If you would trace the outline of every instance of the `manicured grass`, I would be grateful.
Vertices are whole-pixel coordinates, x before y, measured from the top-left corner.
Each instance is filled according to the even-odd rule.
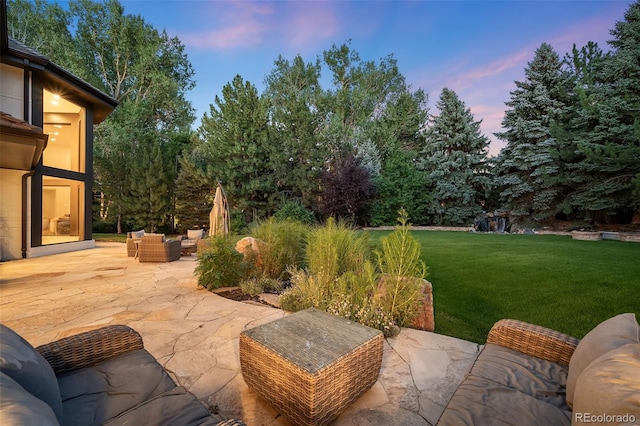
[[[111,233],[93,233],[92,235],[94,240],[100,242],[120,242],[125,243],[127,234],[125,233],[121,234]]]
[[[640,317],[640,244],[615,241],[577,241],[565,236],[516,235],[502,234],[481,234],[458,232],[412,231],[423,247],[422,257],[429,269],[427,278],[433,285],[436,332],[484,344],[490,327],[498,320],[504,318],[518,319],[551,328],[580,338],[601,321],[620,313],[633,312]],[[370,231],[371,236],[376,239],[388,232]]]

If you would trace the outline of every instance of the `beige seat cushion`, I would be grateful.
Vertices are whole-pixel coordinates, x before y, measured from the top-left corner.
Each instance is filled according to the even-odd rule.
[[[561,393],[566,382],[567,370],[565,366],[537,358],[494,344],[487,344],[474,363],[463,382],[458,388],[438,422],[442,425],[462,424],[467,425],[526,425],[530,424],[549,425],[569,425],[571,421],[571,413]]]
[[[198,240],[204,237],[204,230],[200,229],[201,230],[187,230],[187,239],[190,240],[194,240],[194,244]]]
[[[533,425],[569,425],[571,421],[571,412],[560,408],[525,393],[477,376],[468,376],[457,389],[437,424],[442,426],[455,425],[482,426]]]
[[[582,372],[595,360],[606,353],[627,344],[640,342],[640,328],[633,313],[626,313],[611,318],[601,323],[588,333],[579,343],[569,363],[569,371],[567,381],[567,402],[570,407],[572,406],[575,393],[576,383]]]
[[[628,344],[608,352],[591,363],[580,375],[577,381],[574,400],[573,424],[607,425],[616,424],[636,424],[640,422],[640,344]],[[589,419],[584,417],[588,415]]]

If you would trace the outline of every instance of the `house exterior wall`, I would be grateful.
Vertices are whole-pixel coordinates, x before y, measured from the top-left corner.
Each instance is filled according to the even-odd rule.
[[[0,2],[0,73],[0,110],[10,115],[9,121],[3,113],[2,129],[14,127],[17,119],[31,125],[26,128],[41,128],[35,130],[35,136],[44,137],[41,131],[48,135],[48,141],[53,142],[60,136],[59,145],[53,149],[45,163],[41,157],[38,165],[30,164],[38,158],[39,150],[26,166],[19,162],[18,150],[12,152],[12,140],[0,138],[3,150],[11,154],[7,157],[14,162],[2,162],[3,166],[12,169],[0,169],[0,261],[78,250],[93,247],[92,230],[93,126],[103,121],[117,105],[117,101],[18,41],[7,36],[5,2]],[[61,114],[77,114],[77,120],[70,122],[59,122]],[[55,203],[62,203],[52,209],[42,200],[53,195]],[[71,126],[66,136],[50,127]],[[50,227],[46,227],[42,208],[55,217],[48,218]],[[68,133],[78,138],[78,144],[63,146],[72,140]],[[70,158],[62,158],[66,149]],[[25,153],[23,147],[18,147],[21,155]],[[45,121],[49,127],[45,132]]]
[[[23,69],[4,64],[0,64],[0,73],[2,77],[0,80],[0,109],[4,112],[11,114],[13,117],[25,120],[24,113],[24,73]]]
[[[22,257],[22,176],[27,172],[18,170],[0,169],[0,260],[18,259]],[[1,63],[0,72],[2,76],[0,80],[0,103],[2,111],[8,113],[17,118],[24,119],[24,70]]]
[[[18,259],[22,257],[21,249],[22,245],[22,177],[26,172],[24,171],[5,169],[0,169],[0,260],[5,260]]]

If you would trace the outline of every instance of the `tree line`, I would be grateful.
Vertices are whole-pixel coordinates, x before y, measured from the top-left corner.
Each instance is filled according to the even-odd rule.
[[[453,90],[444,88],[436,103],[437,113],[429,113],[428,94],[407,84],[392,54],[377,61],[362,59],[349,43],[335,44],[314,59],[278,57],[265,79],[263,93],[239,75],[221,89],[196,130],[190,129],[196,118],[186,95],[195,85],[194,73],[180,40],[152,27],[139,16],[127,15],[118,0],[95,3],[88,0],[72,0],[68,9],[41,1],[10,0],[8,6],[9,34],[118,100],[121,105],[95,129],[94,158],[95,223],[106,223],[120,231],[139,227],[170,232],[207,225],[217,181],[225,186],[236,228],[293,207],[311,212],[318,219],[341,217],[360,225],[394,225],[399,208],[405,208],[414,224],[467,225],[482,211],[507,210],[518,223],[535,226],[553,218],[584,222],[627,221],[640,209],[640,4],[636,0],[611,32],[610,51],[606,53],[593,41],[561,58],[550,45],[542,43],[525,69],[525,80],[515,82],[502,124],[504,131],[495,135],[507,144],[496,158],[488,157],[489,140],[480,130],[480,123]]]

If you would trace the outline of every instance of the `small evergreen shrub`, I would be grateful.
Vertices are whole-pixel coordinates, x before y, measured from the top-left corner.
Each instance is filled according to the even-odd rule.
[[[230,286],[237,286],[246,275],[250,266],[243,261],[243,255],[237,252],[234,245],[229,239],[222,236],[215,236],[210,238],[208,247],[199,253],[195,273],[198,277],[198,284],[210,290]]]
[[[313,212],[304,207],[300,201],[296,200],[285,200],[280,205],[274,215],[275,219],[282,220],[290,219],[307,225],[311,225],[315,222],[315,218]]]
[[[383,277],[381,281],[382,292],[379,296],[380,302],[384,310],[390,314],[398,326],[407,326],[415,317],[421,300],[423,280],[426,275],[427,267],[421,259],[421,245],[411,234],[409,230],[408,216],[406,210],[402,209],[399,212],[398,225],[393,233],[383,238],[381,251],[377,251],[378,265]]]

